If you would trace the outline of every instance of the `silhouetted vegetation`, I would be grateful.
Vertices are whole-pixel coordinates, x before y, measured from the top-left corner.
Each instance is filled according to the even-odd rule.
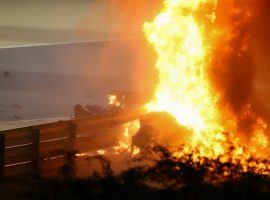
[[[76,165],[75,161],[77,150],[73,150],[75,151],[64,151],[62,152],[66,155],[65,160],[66,160],[65,164],[58,170],[59,177],[65,179],[67,179],[74,178],[76,174]]]
[[[131,168],[117,175],[114,174],[111,168],[110,163],[105,157],[99,156],[92,157],[86,159],[97,159],[101,162],[102,169],[101,173],[95,172],[87,179],[82,180],[74,178],[76,167],[73,161],[75,153],[70,153],[67,164],[64,168],[65,179],[62,178],[51,180],[39,178],[40,179],[8,180],[2,181],[0,191],[0,195],[2,199],[82,199],[142,199],[240,199],[269,199],[270,195],[270,181],[269,177],[255,174],[251,169],[246,172],[238,164],[226,163],[222,163],[218,160],[211,160],[204,158],[203,162],[194,162],[191,155],[187,155],[182,158],[175,158],[167,149],[157,146],[147,150],[133,162],[142,163],[136,167]]]

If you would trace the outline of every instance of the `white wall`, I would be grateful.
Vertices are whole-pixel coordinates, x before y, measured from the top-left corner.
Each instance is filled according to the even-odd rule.
[[[112,33],[115,29],[113,28],[114,18],[108,16],[109,7],[108,6],[107,0],[0,0],[0,46],[9,46],[31,44],[62,42],[88,40],[104,39],[113,37]]]

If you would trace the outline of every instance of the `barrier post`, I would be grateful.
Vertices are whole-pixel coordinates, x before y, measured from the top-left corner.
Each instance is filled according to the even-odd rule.
[[[38,176],[40,175],[40,130],[38,128],[34,128],[32,131],[33,143],[33,154],[32,158],[33,170],[33,175]]]
[[[5,161],[5,134],[0,134],[0,178],[3,178],[4,177]]]

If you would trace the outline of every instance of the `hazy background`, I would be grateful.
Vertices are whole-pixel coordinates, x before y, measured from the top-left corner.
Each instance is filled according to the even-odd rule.
[[[96,40],[112,38],[119,38],[136,37],[140,36],[142,23],[146,20],[151,19],[161,7],[162,0],[141,0],[137,1],[131,0],[0,0],[0,46],[21,45],[43,43],[54,43],[75,41]]]
[[[18,120],[72,116],[74,104],[95,104],[104,106],[106,102],[106,94],[111,90],[133,91],[142,93],[153,91],[155,73],[154,68],[154,53],[146,47],[145,42],[142,38],[142,25],[144,21],[151,18],[158,11],[157,6],[159,1],[144,0],[140,1],[102,0],[0,0],[0,121]]]
[[[0,0],[0,46],[21,45],[43,43],[54,43],[86,40],[86,39],[90,40],[103,39],[108,38],[108,35],[113,33],[113,18],[108,18],[105,21],[105,16],[108,12],[108,2],[104,0],[30,0]],[[79,32],[86,32],[87,37],[83,38],[79,36]],[[86,22],[87,18],[91,18],[91,21]],[[80,26],[82,30],[78,30]]]

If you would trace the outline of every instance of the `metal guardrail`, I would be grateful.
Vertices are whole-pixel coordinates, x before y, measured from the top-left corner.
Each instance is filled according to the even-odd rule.
[[[139,118],[142,112],[139,110],[123,110],[98,116],[79,119],[75,119],[67,121],[62,121],[40,125],[21,128],[4,131],[0,131],[0,178],[7,177],[13,177],[27,174],[38,175],[42,175],[49,171],[54,171],[65,163],[59,161],[64,155],[63,151],[67,151],[78,150],[80,153],[102,149],[118,143],[117,134],[112,130],[125,123]]]

